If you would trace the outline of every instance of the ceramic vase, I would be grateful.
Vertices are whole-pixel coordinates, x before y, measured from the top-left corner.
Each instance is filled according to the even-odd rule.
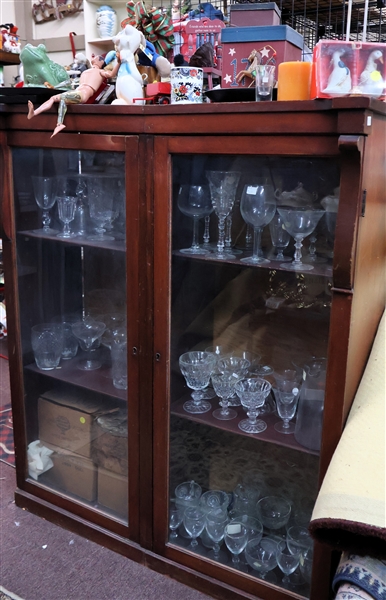
[[[101,5],[96,11],[96,17],[97,33],[100,38],[110,38],[116,34],[117,26],[117,18],[116,11],[111,7],[107,5]]]

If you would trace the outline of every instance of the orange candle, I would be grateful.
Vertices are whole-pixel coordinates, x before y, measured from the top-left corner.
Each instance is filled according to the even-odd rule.
[[[278,65],[278,87],[277,100],[306,100],[310,99],[310,93],[311,71],[312,63],[310,62],[290,61],[292,62],[285,62]]]

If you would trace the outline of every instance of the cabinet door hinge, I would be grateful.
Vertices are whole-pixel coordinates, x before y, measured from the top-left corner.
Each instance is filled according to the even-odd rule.
[[[364,217],[365,215],[366,201],[367,191],[368,190],[364,189],[362,195],[362,199],[361,216]]]

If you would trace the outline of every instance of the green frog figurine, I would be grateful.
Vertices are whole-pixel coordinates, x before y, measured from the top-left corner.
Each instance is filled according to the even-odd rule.
[[[71,87],[70,79],[67,71],[60,65],[51,60],[48,56],[45,45],[40,44],[36,47],[27,43],[20,53],[20,59],[23,66],[24,76],[24,87],[52,87],[60,89],[66,89]]]

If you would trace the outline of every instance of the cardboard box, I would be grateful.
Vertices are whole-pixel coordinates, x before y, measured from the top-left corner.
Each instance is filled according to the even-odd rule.
[[[128,515],[128,477],[120,475],[99,467],[98,470],[98,492],[97,496],[98,504],[115,512],[126,519]]]
[[[249,64],[248,58],[255,49],[262,55],[262,64],[273,64],[277,66],[282,62],[302,60],[303,36],[287,25],[267,27],[232,27],[223,29],[221,33],[222,51],[222,88],[248,87],[251,82],[249,78],[245,77],[238,84],[236,80],[238,73],[248,68]]]
[[[94,502],[97,497],[97,467],[91,460],[72,453],[51,444],[46,445],[55,451],[51,456],[54,466],[49,470],[39,476],[39,481],[55,489],[61,490],[69,494],[75,495],[89,502]]]
[[[266,2],[259,4],[232,4],[230,7],[230,25],[238,27],[255,26],[269,26],[280,25],[281,16],[281,12],[275,2]]]
[[[383,100],[386,96],[386,44],[321,40],[313,49],[313,68],[311,88],[311,98],[326,98],[355,95],[369,96]]]
[[[93,432],[93,423],[96,417],[107,410],[106,405],[97,395],[83,391],[68,393],[62,391],[52,390],[44,393],[39,399],[38,405],[39,439],[59,447],[89,458],[91,454],[91,443]],[[113,408],[109,404],[108,409]]]
[[[127,477],[128,469],[128,439],[127,410],[122,409],[114,413],[100,416],[94,421],[91,449],[91,456],[93,461],[99,466],[113,472]]]

